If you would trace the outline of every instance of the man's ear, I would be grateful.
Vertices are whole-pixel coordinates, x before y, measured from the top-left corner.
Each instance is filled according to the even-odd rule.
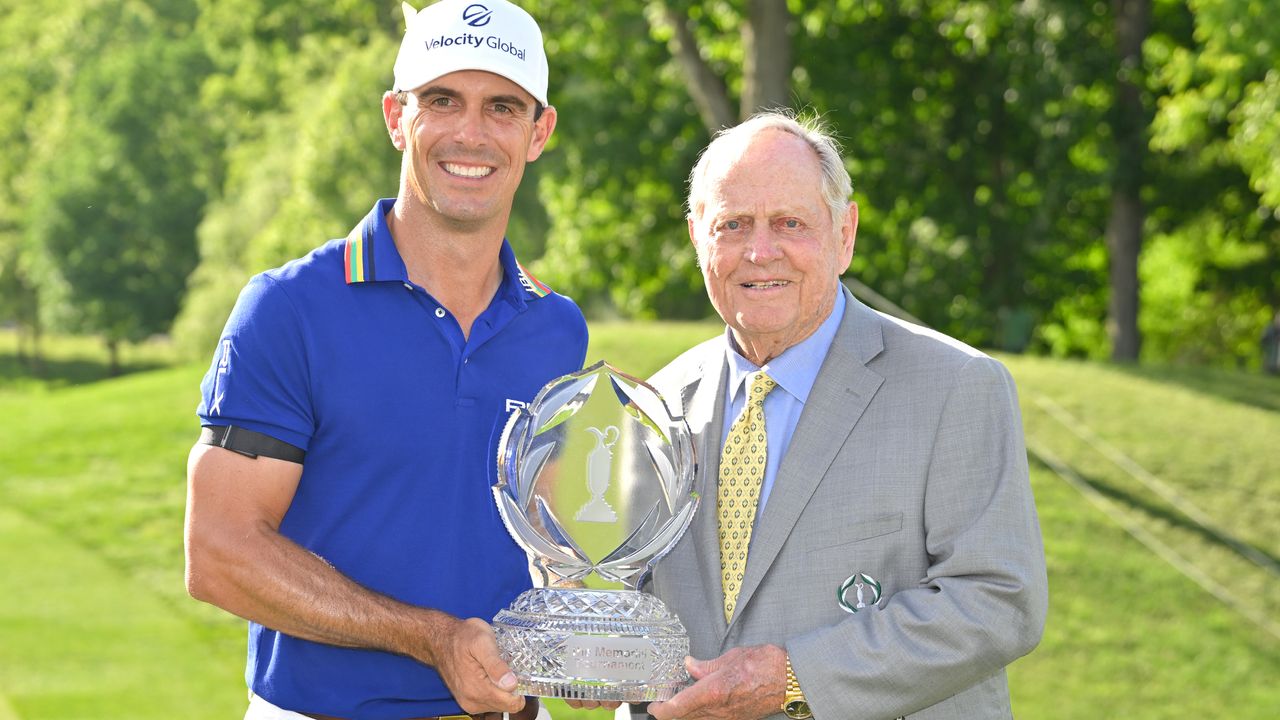
[[[558,116],[554,106],[547,105],[538,120],[534,122],[533,133],[526,161],[531,163],[540,156],[555,128]]]
[[[840,227],[842,250],[843,267],[847,269],[854,253],[859,216],[857,203],[851,200]]]
[[[384,119],[390,139],[398,151],[405,151],[406,141],[402,124],[405,107],[399,103],[395,92],[389,91],[383,95],[382,103]]]

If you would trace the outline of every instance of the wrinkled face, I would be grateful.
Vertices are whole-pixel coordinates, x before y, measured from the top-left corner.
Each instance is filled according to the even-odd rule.
[[[851,203],[839,224],[833,223],[831,212],[821,193],[821,171],[817,155],[803,139],[781,130],[766,129],[730,146],[713,148],[704,196],[689,222],[690,236],[696,248],[710,300],[748,357],[760,365],[811,335],[829,314],[834,304],[840,274],[847,269],[853,253],[857,219],[856,205]]]
[[[503,76],[481,71],[459,71],[442,76],[411,92],[407,103],[401,107],[390,94],[384,100],[384,112],[393,143],[405,152],[402,164],[402,184],[407,184],[418,202],[446,222],[462,226],[506,220],[526,163],[538,158],[555,125],[555,110],[548,107],[538,121],[534,121],[535,100],[525,90]]]

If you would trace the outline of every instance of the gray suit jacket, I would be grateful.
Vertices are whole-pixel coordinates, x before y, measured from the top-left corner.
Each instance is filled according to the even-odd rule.
[[[943,335],[881,315],[847,295],[846,313],[806,404],[767,503],[756,522],[735,617],[728,626],[723,618],[716,505],[726,369],[724,338],[710,340],[684,353],[650,380],[671,404],[680,403],[695,437],[702,504],[688,532],[656,568],[650,588],[676,612],[690,633],[692,655],[707,660],[737,646],[770,643],[785,646],[816,718],[1003,718],[1011,715],[1004,667],[1039,643],[1047,609],[1047,583],[1041,539],[1031,491],[1015,386],[1007,370],[996,360]],[[837,605],[837,589],[854,572],[866,573],[884,586],[881,604],[850,615]]]

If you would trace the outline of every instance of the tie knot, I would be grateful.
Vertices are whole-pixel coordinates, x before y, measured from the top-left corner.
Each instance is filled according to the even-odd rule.
[[[762,403],[764,399],[778,384],[764,372],[761,371],[751,375],[748,393],[749,393],[749,400],[754,403]]]

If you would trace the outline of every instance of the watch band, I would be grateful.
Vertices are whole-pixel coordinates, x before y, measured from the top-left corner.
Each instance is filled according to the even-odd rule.
[[[786,692],[788,696],[797,695],[804,697],[799,685],[798,679],[795,674],[789,656],[786,661]]]
[[[786,661],[786,685],[782,710],[785,715],[793,720],[804,720],[812,717],[812,712],[804,695],[794,671],[789,656]]]

